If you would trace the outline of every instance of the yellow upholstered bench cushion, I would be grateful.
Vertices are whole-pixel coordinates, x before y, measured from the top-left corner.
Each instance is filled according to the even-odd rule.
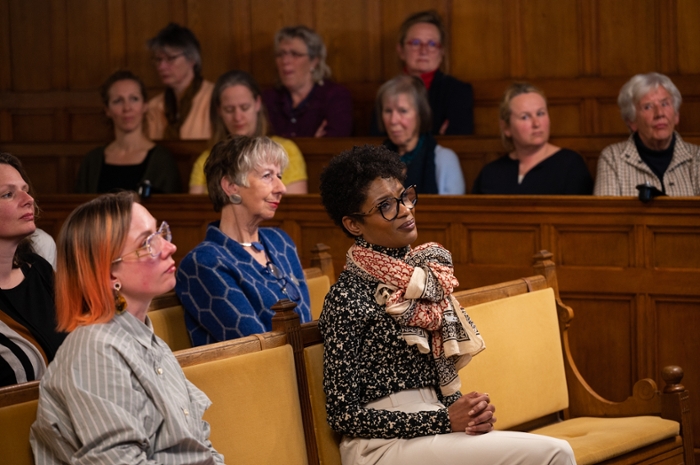
[[[175,306],[151,311],[147,314],[152,323],[155,334],[165,341],[173,352],[180,350],[187,349],[192,347],[191,343],[184,319],[184,310],[182,306]]]
[[[568,407],[568,394],[554,294],[550,288],[472,306],[466,309],[484,338],[486,349],[475,357],[460,373],[462,384],[462,393],[476,391],[489,393],[497,411],[496,429],[504,430],[564,409]]]
[[[199,364],[183,368],[185,374],[190,381],[207,394],[213,404],[205,413],[204,418],[211,426],[211,441],[215,448],[224,455],[227,463],[266,465],[291,464],[308,465],[292,348],[289,344],[280,347]]]
[[[313,320],[317,320],[320,316],[326,295],[330,289],[330,281],[327,275],[323,275],[317,277],[306,279],[310,295],[310,306]]]
[[[340,434],[334,432],[327,423],[326,402],[325,394],[323,388],[323,359],[324,349],[322,344],[317,344],[304,349],[304,358],[312,410],[314,421],[315,433],[320,465],[340,465],[341,461],[338,448],[340,439]]]
[[[578,465],[594,464],[626,453],[667,438],[671,438],[679,434],[680,427],[677,422],[653,416],[640,416],[621,418],[602,418],[582,417],[568,420],[531,431],[533,433],[567,440],[572,447]]]
[[[36,414],[38,402],[37,400],[25,402],[0,408],[0,462],[15,465],[33,465],[34,461],[29,441],[30,428],[36,418]]]

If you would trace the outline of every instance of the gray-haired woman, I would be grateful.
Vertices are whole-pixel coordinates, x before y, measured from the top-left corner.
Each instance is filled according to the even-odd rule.
[[[270,331],[273,312],[271,308],[278,300],[286,298],[295,301],[302,322],[311,321],[309,294],[295,244],[285,232],[276,228],[259,228],[261,222],[272,220],[286,190],[280,176],[288,163],[288,157],[282,146],[266,137],[235,136],[214,146],[205,164],[208,192],[215,211],[221,212],[221,220],[208,225],[205,239],[185,256],[178,269],[176,291],[186,311],[185,320],[194,346]]]
[[[679,110],[682,100],[680,92],[667,76],[658,73],[636,74],[621,89],[618,99],[622,117],[632,134],[626,141],[608,146],[602,151],[598,164],[594,195],[625,196],[638,196],[636,186],[646,184],[669,196],[700,196],[700,146],[684,142],[675,129],[679,121]]]
[[[346,88],[327,79],[332,74],[326,62],[326,48],[321,37],[313,30],[305,26],[283,27],[275,36],[275,47],[276,63],[279,75],[279,83],[277,87],[268,90],[263,93],[263,99],[274,133],[283,137],[346,137],[352,134],[352,103],[350,93]]]
[[[147,43],[152,55],[152,61],[166,90],[149,101],[147,117],[149,138],[154,139],[208,139],[211,135],[211,125],[209,117],[210,100],[214,86],[211,82],[204,80],[201,74],[202,67],[199,42],[193,33],[187,28],[171,22]]]

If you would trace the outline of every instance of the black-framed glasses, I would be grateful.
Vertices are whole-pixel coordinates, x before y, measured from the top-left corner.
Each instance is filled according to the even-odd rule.
[[[390,197],[384,200],[364,213],[358,213],[355,215],[364,216],[372,215],[373,210],[377,209],[386,221],[392,221],[399,215],[399,205],[402,204],[410,210],[413,210],[418,199],[418,195],[415,188],[415,185],[411,185],[403,190],[398,198]]]
[[[267,261],[266,267],[272,276],[276,278],[281,287],[282,292],[289,297],[292,301],[298,301],[301,299],[301,295],[294,285],[289,285],[289,283],[286,276],[282,270],[270,261]]]
[[[166,242],[172,242],[172,236],[170,228],[167,222],[163,221],[157,231],[146,238],[143,246],[133,251],[124,254],[120,257],[112,261],[113,264],[123,261],[125,257],[131,254],[136,254],[137,258],[148,255],[154,258],[160,255]]]

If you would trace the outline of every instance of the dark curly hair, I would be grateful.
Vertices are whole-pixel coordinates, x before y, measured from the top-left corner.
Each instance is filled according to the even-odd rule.
[[[320,178],[320,192],[322,202],[329,216],[351,238],[355,237],[342,224],[343,217],[357,213],[365,202],[368,190],[373,181],[378,178],[394,178],[403,183],[405,176],[405,166],[400,160],[399,155],[383,146],[364,145],[357,146],[334,157],[323,171]],[[362,222],[362,217],[357,216],[358,220]]]

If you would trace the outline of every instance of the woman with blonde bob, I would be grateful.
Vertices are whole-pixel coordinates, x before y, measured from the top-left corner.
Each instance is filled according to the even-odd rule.
[[[593,180],[581,155],[573,151],[553,145],[549,142],[550,132],[550,121],[545,94],[541,90],[527,83],[514,83],[506,89],[500,107],[500,125],[502,142],[508,153],[483,167],[474,184],[472,193],[504,195],[519,194],[548,195],[591,195],[593,188]]]
[[[152,298],[172,289],[175,283],[175,265],[172,255],[176,251],[167,222],[156,227],[156,221],[144,207],[134,201],[134,194],[124,192],[99,197],[77,208],[67,219],[59,235],[56,298],[59,328],[71,332],[42,379],[36,422],[32,426],[30,440],[37,464],[73,463],[77,460],[96,463],[223,463],[223,457],[214,450],[209,440],[209,426],[201,417],[210,404],[207,397],[186,379],[177,361],[165,342],[154,334],[147,312]]]

